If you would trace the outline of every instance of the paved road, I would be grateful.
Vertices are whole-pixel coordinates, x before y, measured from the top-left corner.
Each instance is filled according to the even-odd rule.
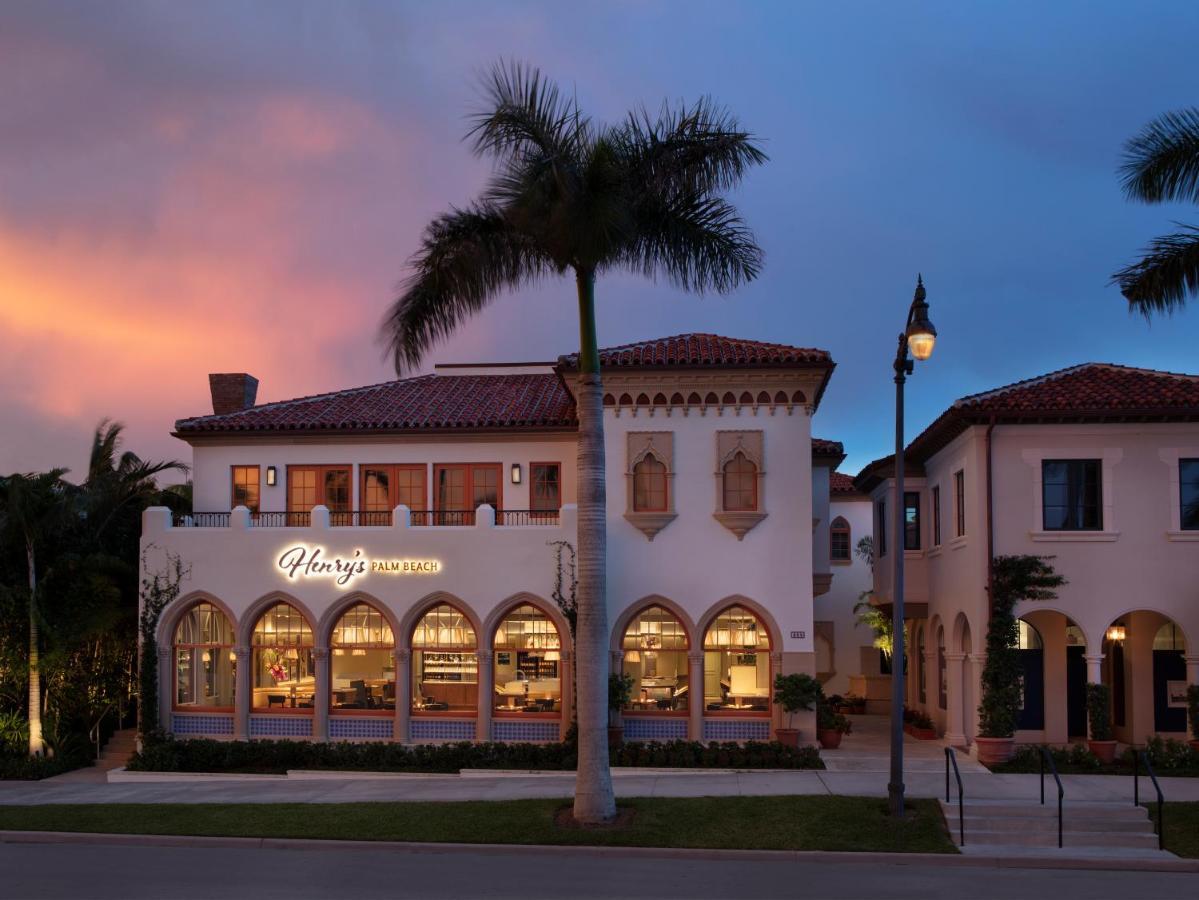
[[[344,850],[230,849],[37,844],[0,844],[0,896],[3,900],[184,898],[273,900],[401,898],[656,898],[872,898],[936,898],[1089,900],[1194,896],[1199,889],[1199,875],[1144,872],[1057,870],[777,861],[680,860],[663,857],[614,858],[582,854],[564,848],[538,855],[481,851],[417,852]]]

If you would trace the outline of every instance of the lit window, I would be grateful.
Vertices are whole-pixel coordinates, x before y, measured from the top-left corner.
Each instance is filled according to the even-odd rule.
[[[412,638],[412,709],[414,714],[449,713],[474,716],[478,708],[478,666],[476,633],[468,618],[454,606],[442,603],[429,609],[416,625]]]
[[[733,606],[720,613],[706,632],[704,639],[705,662],[704,699],[705,709],[712,712],[725,711],[741,714],[770,715],[770,639],[766,628],[752,612],[740,606]]]
[[[723,507],[725,511],[754,511],[758,508],[757,487],[757,466],[743,453],[739,451],[723,466]]]
[[[532,485],[530,500],[530,509],[537,511],[556,511],[560,509],[561,503],[561,490],[560,467],[559,463],[531,463],[530,470]]]
[[[233,630],[226,616],[217,607],[205,602],[198,602],[183,614],[176,627],[173,645],[175,665],[175,705],[179,707],[232,708],[234,704],[235,666]]]
[[[252,636],[252,706],[257,709],[285,712],[298,711],[311,713],[314,705],[315,669],[312,652],[313,636],[310,625],[301,613],[287,603],[278,603],[266,611],[256,623]]]
[[[626,711],[643,712],[683,711],[687,709],[689,674],[687,650],[689,646],[687,634],[681,622],[670,612],[659,606],[651,606],[631,621],[622,639],[622,673],[632,679],[633,685]]]
[[[395,709],[395,640],[390,626],[378,610],[366,603],[359,603],[347,610],[338,621],[331,634],[330,705],[334,711],[382,711]]]
[[[233,466],[232,471],[232,506],[245,506],[253,513],[257,513],[259,509],[260,497],[260,466]]]
[[[515,714],[561,714],[561,639],[553,621],[540,609],[530,604],[522,604],[509,612],[497,628],[494,641],[494,688],[496,711]]]

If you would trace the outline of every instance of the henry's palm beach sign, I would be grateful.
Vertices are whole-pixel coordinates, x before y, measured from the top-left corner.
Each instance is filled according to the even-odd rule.
[[[355,578],[368,574],[420,575],[438,573],[441,569],[440,561],[433,559],[419,559],[399,558],[379,559],[366,556],[361,549],[355,549],[348,557],[328,556],[322,546],[296,545],[285,549],[278,559],[277,566],[289,579],[308,578],[330,578],[341,587],[347,585]]]

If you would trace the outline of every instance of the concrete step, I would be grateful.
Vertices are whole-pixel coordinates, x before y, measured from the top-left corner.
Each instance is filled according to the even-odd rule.
[[[1139,850],[1156,850],[1158,845],[1157,835],[1151,833],[1064,831],[1063,836],[1063,849],[1075,847],[1109,847]],[[989,846],[1043,847],[1057,847],[1056,828],[1051,832],[1006,832],[974,830],[966,829],[966,846],[976,843]],[[956,829],[951,829],[954,842],[958,843],[959,836]]]
[[[972,831],[1050,833],[1056,836],[1058,819],[1045,817],[978,817],[966,815],[964,821],[968,834]],[[1133,819],[1071,816],[1065,815],[1063,819],[1063,828],[1072,832],[1098,832],[1153,833],[1154,823],[1147,818]],[[946,811],[946,818],[952,827],[958,823],[957,814]]]
[[[1043,817],[1057,819],[1057,799],[1047,797],[1044,806],[1035,800],[1020,802],[1006,801],[968,800],[963,804],[967,816],[1035,818]],[[1140,819],[1147,816],[1146,808],[1127,803],[1103,802],[1067,802],[1063,803],[1063,818],[1075,816],[1133,819]],[[956,816],[957,802],[956,797],[948,804],[940,800],[943,809],[952,809]]]
[[[973,801],[963,805],[966,847],[982,846],[1037,848],[1057,848],[1058,832],[1056,797],[1054,803],[1015,803],[1003,801]],[[1062,819],[1063,830],[1062,848],[1117,848],[1130,853],[1156,851],[1159,842],[1145,809],[1127,804],[1099,803],[1075,803],[1063,806]],[[955,803],[939,802],[953,841],[960,844],[959,810]]]

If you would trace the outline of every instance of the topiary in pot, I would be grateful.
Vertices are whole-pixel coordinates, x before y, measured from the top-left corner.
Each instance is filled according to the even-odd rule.
[[[805,673],[793,673],[786,675],[778,674],[775,679],[773,703],[780,705],[788,717],[788,728],[777,728],[777,737],[781,744],[798,748],[799,738],[799,731],[793,727],[794,713],[811,710],[816,703],[823,699],[823,688],[817,679]]]
[[[850,721],[843,715],[834,711],[830,705],[822,702],[817,704],[817,729],[818,739],[823,749],[836,749],[840,744],[843,735],[850,732],[852,728]]]
[[[1086,688],[1088,717],[1090,728],[1088,747],[1103,765],[1110,765],[1114,762],[1116,746],[1116,742],[1113,737],[1110,714],[1111,702],[1111,690],[1106,684],[1088,683]]]
[[[608,689],[608,703],[609,719],[608,736],[610,748],[619,746],[623,741],[623,725],[619,714],[629,703],[634,682],[632,677],[623,673],[611,672],[609,676]]]

